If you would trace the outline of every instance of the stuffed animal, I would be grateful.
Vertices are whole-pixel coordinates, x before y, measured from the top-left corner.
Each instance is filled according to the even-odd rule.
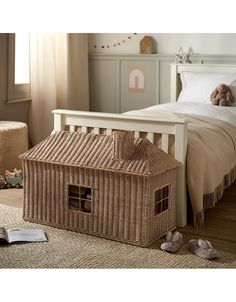
[[[11,172],[8,170],[5,171],[5,175],[6,177],[10,177],[15,178],[13,177],[18,177],[22,176],[22,170],[18,170],[15,168],[14,167],[14,172]]]
[[[14,169],[14,173],[16,177],[18,177],[22,176],[22,170],[17,170],[15,167]]]
[[[210,97],[211,101],[213,105],[226,106],[228,106],[235,102],[235,98],[232,93],[230,87],[224,84],[219,84],[212,93]]]
[[[15,177],[15,173],[13,172],[11,172],[8,170],[5,171],[5,176],[8,177],[13,177],[11,178]]]

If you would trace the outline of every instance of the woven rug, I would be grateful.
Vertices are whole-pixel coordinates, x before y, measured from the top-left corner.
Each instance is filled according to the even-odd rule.
[[[0,268],[89,268],[93,269],[98,268],[236,268],[236,254],[223,251],[219,251],[220,258],[213,261],[204,260],[189,252],[185,245],[178,254],[169,254],[160,250],[160,245],[163,240],[159,240],[148,248],[143,248],[87,235],[26,222],[21,218],[23,209],[0,205],[0,225],[9,228],[17,227],[32,228],[38,227],[44,230],[48,234],[49,242],[39,243],[18,244],[5,246],[0,246]]]

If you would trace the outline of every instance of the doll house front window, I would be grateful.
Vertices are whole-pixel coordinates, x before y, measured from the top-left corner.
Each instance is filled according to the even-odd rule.
[[[69,209],[78,211],[86,213],[91,213],[92,192],[91,188],[82,186],[74,185],[69,185],[68,188],[68,207]]]
[[[170,190],[169,185],[167,185],[155,191],[155,206],[154,210],[155,216],[167,210],[169,206],[169,194]]]

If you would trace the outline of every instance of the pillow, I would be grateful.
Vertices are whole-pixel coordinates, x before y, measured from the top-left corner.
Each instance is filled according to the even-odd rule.
[[[227,85],[236,84],[236,73],[212,73],[190,72],[182,72],[180,76],[182,84],[182,90],[178,98],[178,102],[190,102],[202,104],[211,104],[210,97],[211,93],[218,85],[223,83]],[[232,89],[232,93],[236,96],[236,86],[234,86],[234,93]]]

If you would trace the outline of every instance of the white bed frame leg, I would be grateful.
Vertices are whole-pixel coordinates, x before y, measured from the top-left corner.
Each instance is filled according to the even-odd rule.
[[[187,223],[187,194],[185,176],[185,166],[180,166],[177,172],[177,174],[176,201],[176,205],[178,205],[176,208],[176,222],[178,227],[184,227]]]
[[[176,125],[175,148],[175,153],[176,159],[180,161],[182,164],[178,169],[177,173],[176,196],[176,218],[177,226],[182,227],[184,227],[187,223],[187,201],[186,178],[186,165],[187,143],[187,124],[184,124],[180,125]]]

